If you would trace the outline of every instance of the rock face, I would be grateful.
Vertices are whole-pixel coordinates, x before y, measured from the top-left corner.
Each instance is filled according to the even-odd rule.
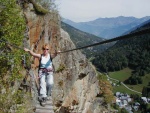
[[[98,81],[96,76],[96,72],[94,68],[92,65],[80,51],[71,51],[73,52],[62,53],[56,57],[53,61],[55,68],[56,71],[55,76],[55,81],[53,93],[52,98],[53,96],[54,104],[58,107],[57,111],[61,113],[71,112],[75,112],[80,113],[78,112],[85,113],[101,113],[105,111],[109,111],[102,105],[104,103],[103,98],[98,98],[97,95],[99,94],[100,90],[98,83]],[[70,39],[69,34],[62,29],[61,30],[61,36],[59,40],[59,45],[61,49],[62,50],[66,50],[75,48],[75,46]],[[61,66],[64,66],[63,70],[59,71],[59,70]]]
[[[79,113],[101,113],[108,112],[108,108],[107,107],[103,105],[104,101],[102,97],[101,98],[97,96],[99,94],[100,90],[94,67],[79,50],[78,51],[74,51],[70,52],[62,53],[56,56],[53,60],[54,68],[55,68],[54,77],[54,86],[52,96],[54,106],[54,110],[59,113],[70,113],[74,112]],[[27,3],[25,9],[24,8],[24,13],[27,23],[28,32],[27,33],[28,38],[25,39],[26,46],[27,46],[34,51],[41,54],[43,42],[44,43],[49,43],[50,45],[50,50],[52,53],[59,50],[63,51],[75,48],[75,46],[71,40],[67,32],[60,28],[60,19],[58,14],[54,13],[49,13],[45,15],[40,15],[36,14],[33,6],[31,3]],[[38,63],[36,59],[35,59],[32,65],[32,68],[36,70],[38,66]]]

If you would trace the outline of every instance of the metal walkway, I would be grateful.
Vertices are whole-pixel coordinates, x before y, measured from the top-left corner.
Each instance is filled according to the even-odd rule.
[[[50,98],[46,103],[45,107],[43,107],[38,103],[37,102],[36,109],[35,113],[54,113],[53,108],[52,98]]]
[[[51,97],[46,101],[46,105],[44,107],[40,105],[39,101],[38,100],[38,87],[39,87],[37,82],[36,79],[34,71],[33,71],[31,68],[29,72],[28,70],[30,76],[31,84],[31,93],[33,98],[33,102],[36,108],[34,113],[54,113],[53,106],[52,97]]]

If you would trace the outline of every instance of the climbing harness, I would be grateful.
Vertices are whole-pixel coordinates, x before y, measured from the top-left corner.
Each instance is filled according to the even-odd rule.
[[[38,70],[44,72],[42,73],[49,72],[53,72],[53,69],[52,68],[46,69],[48,68],[41,68]]]

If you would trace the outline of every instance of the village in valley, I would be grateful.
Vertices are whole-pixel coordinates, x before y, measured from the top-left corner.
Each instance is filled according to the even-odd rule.
[[[133,94],[129,94],[125,92],[120,92],[118,91],[114,93],[115,99],[114,103],[113,101],[114,107],[114,108],[118,110],[119,109],[124,109],[129,113],[140,113],[137,111],[145,111],[143,110],[148,109],[148,107],[150,104],[150,98],[146,97],[142,97],[142,95],[141,97],[142,93],[129,88],[130,87],[126,86],[123,82],[121,82],[118,80],[110,77],[106,74],[104,75],[106,75],[108,80],[111,84],[113,88],[116,87],[120,87],[118,86],[122,85],[128,89],[128,90],[133,91]]]
[[[126,93],[116,92],[115,95],[116,105],[120,106],[118,107],[120,108],[124,108],[130,113],[134,113],[131,111],[137,111],[141,109],[142,104],[146,106],[149,104],[150,104],[150,98],[144,97],[140,97],[136,95],[137,97],[137,100],[133,99],[136,97],[134,97],[135,95],[131,95],[130,97],[130,95]]]

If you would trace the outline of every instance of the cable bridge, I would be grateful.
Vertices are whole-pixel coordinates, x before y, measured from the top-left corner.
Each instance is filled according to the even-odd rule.
[[[46,106],[44,107],[40,106],[38,99],[38,94],[39,84],[36,76],[34,71],[32,69],[28,69],[28,71],[26,68],[26,70],[30,78],[30,86],[29,84],[31,95],[32,95],[33,103],[35,106],[36,104],[34,111],[36,113],[54,113],[53,106],[52,97],[48,100]],[[150,28],[146,29],[132,33],[125,35],[113,38],[108,40],[103,40],[105,41],[100,42],[85,46],[77,48],[75,48],[73,49],[60,52],[60,53],[64,53],[73,51],[86,48],[94,46],[101,45],[106,43],[110,43],[110,42],[122,40],[131,38],[135,38],[135,36],[137,36],[150,33],[150,29],[148,29]],[[6,40],[2,39],[0,39],[0,43],[2,43],[2,42],[7,44],[17,49],[19,49],[23,50],[23,47],[19,47],[14,44],[11,43]],[[26,62],[26,57],[27,56],[23,55],[21,57],[23,61],[23,64],[27,63]],[[1,50],[2,57],[3,55],[8,57],[8,58],[10,57],[5,54],[2,54],[2,52]]]

